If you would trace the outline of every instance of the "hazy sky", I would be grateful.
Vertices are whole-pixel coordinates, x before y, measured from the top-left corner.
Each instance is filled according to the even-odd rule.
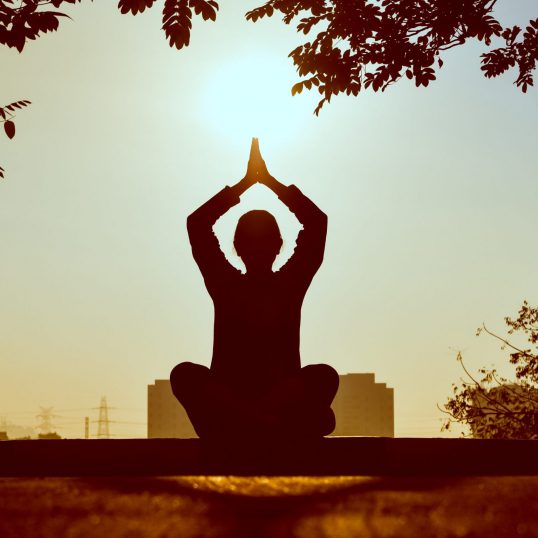
[[[395,388],[396,435],[438,435],[440,414],[435,403],[443,403],[461,374],[454,350],[461,348],[470,367],[506,363],[506,353],[485,337],[475,338],[475,329],[484,321],[493,329],[502,330],[504,315],[514,315],[523,299],[538,304],[536,236],[538,187],[538,93],[533,89],[524,95],[512,85],[515,73],[488,82],[479,71],[480,47],[472,44],[447,54],[438,80],[425,90],[403,80],[384,93],[337,98],[315,119],[316,94],[289,96],[295,73],[287,54],[302,39],[277,19],[252,25],[242,15],[257,2],[223,2],[217,23],[195,23],[190,47],[182,51],[168,48],[161,29],[159,6],[137,17],[119,15],[114,3],[85,3],[70,10],[74,20],[62,20],[59,32],[38,38],[22,53],[0,48],[2,71],[0,102],[29,98],[33,105],[17,114],[15,140],[0,136],[0,163],[7,171],[0,186],[0,415],[19,424],[34,424],[39,405],[56,407],[60,434],[82,436],[84,414],[95,420],[100,397],[106,394],[114,420],[140,423],[111,425],[116,435],[145,435],[146,386],[156,378],[166,378],[174,364],[186,360],[209,364],[212,341],[212,305],[190,251],[184,222],[188,214],[223,186],[244,175],[251,136],[258,136],[270,172],[284,182],[295,183],[330,216],[325,260],[310,289],[303,308],[302,353],[303,363],[328,362],[340,372],[375,372],[377,380]],[[293,245],[298,223],[260,186],[218,224],[218,233],[228,255],[234,221],[248,205],[273,208],[285,233],[284,259]],[[503,22],[523,23],[536,14],[536,1],[503,1],[499,6]]]

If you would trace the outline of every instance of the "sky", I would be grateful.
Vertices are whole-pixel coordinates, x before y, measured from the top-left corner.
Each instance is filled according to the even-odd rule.
[[[303,308],[301,350],[303,364],[326,362],[341,372],[375,372],[376,380],[394,388],[396,436],[439,436],[443,416],[439,409],[463,374],[455,356],[460,349],[470,369],[492,364],[510,376],[506,355],[491,338],[474,336],[482,322],[502,334],[504,316],[515,315],[524,298],[538,305],[537,255],[535,247],[538,152],[538,94],[534,88],[524,95],[513,85],[514,72],[494,80],[484,79],[479,68],[480,45],[472,44],[448,52],[436,82],[422,89],[404,79],[383,93],[336,98],[315,118],[316,93],[291,97],[290,88],[297,78],[288,54],[302,38],[277,18],[252,24],[242,17],[257,2],[223,2],[216,23],[195,22],[190,47],[181,51],[170,49],[161,30],[159,6],[135,17],[120,15],[113,3],[84,3],[69,10],[73,20],[62,20],[59,31],[29,43],[23,53],[1,48],[1,103],[29,98],[33,105],[17,114],[15,139],[0,136],[0,164],[7,172],[0,186],[0,417],[17,424],[35,425],[39,406],[55,407],[57,431],[66,436],[83,436],[83,416],[90,416],[93,436],[101,396],[107,396],[115,436],[145,436],[147,384],[166,377],[175,364],[186,360],[209,365],[212,342],[212,305],[190,251],[185,225],[187,215],[225,185],[231,185],[244,175],[251,136],[257,136],[270,173],[285,183],[295,183],[330,216],[325,261],[310,287]],[[289,257],[299,225],[264,187],[256,186],[215,227],[230,263],[241,265],[231,248],[231,235],[238,216],[251,207],[273,210],[283,230],[284,248],[277,266]],[[524,23],[536,15],[536,1],[499,2],[499,16],[504,23]]]

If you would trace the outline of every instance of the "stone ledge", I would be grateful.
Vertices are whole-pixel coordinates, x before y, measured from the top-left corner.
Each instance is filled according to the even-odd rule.
[[[336,476],[341,475],[383,476],[414,475],[461,476],[538,475],[538,441],[419,438],[332,437],[309,442],[281,439],[263,443],[247,439],[213,443],[196,439],[55,440],[0,441],[0,476],[137,476],[226,475]]]

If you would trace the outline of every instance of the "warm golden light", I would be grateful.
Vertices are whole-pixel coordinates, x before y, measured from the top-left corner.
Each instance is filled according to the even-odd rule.
[[[222,65],[208,80],[208,88],[204,95],[202,104],[207,120],[220,134],[235,144],[247,144],[252,136],[257,136],[263,141],[263,149],[270,149],[288,143],[305,129],[305,122],[311,118],[313,108],[309,100],[291,96],[291,88],[297,77],[293,67],[288,59],[266,54],[253,54]]]

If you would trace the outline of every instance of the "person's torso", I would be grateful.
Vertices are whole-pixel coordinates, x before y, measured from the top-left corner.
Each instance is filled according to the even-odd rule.
[[[300,368],[300,334],[301,308],[306,290],[292,281],[286,273],[275,272],[264,277],[254,277],[238,274],[224,283],[218,290],[213,290],[212,296],[215,310],[213,356],[211,369],[218,375],[230,381],[270,384]]]

